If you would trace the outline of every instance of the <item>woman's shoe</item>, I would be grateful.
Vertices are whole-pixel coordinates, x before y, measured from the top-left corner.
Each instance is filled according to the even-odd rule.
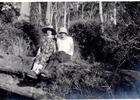
[[[49,77],[50,76],[48,71],[46,70],[41,70],[40,73],[41,76],[44,77]]]
[[[33,71],[29,71],[31,72],[27,73],[27,76],[34,79],[37,79],[37,74]]]

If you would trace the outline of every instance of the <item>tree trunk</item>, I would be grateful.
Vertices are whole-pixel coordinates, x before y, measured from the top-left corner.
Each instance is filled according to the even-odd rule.
[[[58,12],[57,10],[54,18],[55,18],[55,27],[57,33],[58,31]],[[56,1],[56,11],[58,8],[58,3]]]
[[[52,2],[51,4],[51,10],[50,8],[51,12],[50,19],[50,23],[52,26],[52,22],[54,17],[54,7],[52,7]]]
[[[49,2],[48,1],[47,6],[46,19],[46,23],[49,24],[51,24],[51,16],[52,4],[53,3]]]
[[[116,25],[117,24],[116,19],[116,12],[117,14],[116,9],[116,1],[114,4],[114,25]]]
[[[44,27],[46,24],[46,18],[47,6],[47,2],[41,2],[41,14],[42,20]]]
[[[83,20],[84,16],[84,3],[82,3],[82,14],[81,15]]]
[[[40,23],[41,14],[39,13],[41,13],[39,9],[39,5],[40,7],[39,2],[33,2],[31,3],[31,7],[30,14],[31,12],[30,20],[31,24],[37,26],[35,27],[39,27]]]
[[[103,12],[102,5],[102,1],[99,1],[99,10],[101,22],[101,26],[102,32],[104,31],[103,22],[104,22],[103,17]]]
[[[67,3],[65,1],[64,8],[64,27],[66,27],[66,23],[67,19],[66,21],[67,17]]]
[[[70,26],[70,13],[69,11],[68,18],[68,29]]]
[[[18,20],[22,20],[29,21],[30,17],[29,19],[30,15],[30,3],[28,2],[21,2],[20,13],[20,18],[19,16]]]
[[[93,11],[93,5],[94,7],[93,3],[91,6],[90,13],[90,19],[92,19]]]
[[[42,15],[41,17],[42,13],[41,10],[42,12],[41,3],[39,3],[39,25],[43,26]]]
[[[19,80],[15,78],[10,75],[4,74],[0,74],[0,88],[7,91],[11,93],[11,92],[17,94],[28,97],[32,98],[36,100],[40,99],[45,100],[48,98],[46,97],[50,95],[46,93],[48,92],[43,91],[41,88],[37,88],[29,86],[21,86],[17,84],[19,84]]]

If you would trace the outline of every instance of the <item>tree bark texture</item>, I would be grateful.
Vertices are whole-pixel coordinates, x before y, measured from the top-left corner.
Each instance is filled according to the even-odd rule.
[[[99,1],[99,11],[101,22],[102,33],[104,31],[103,22],[104,22],[103,17],[103,10],[102,5],[102,1]]]
[[[40,18],[41,13],[40,15],[39,5],[40,7],[39,2],[31,2],[31,8],[30,12],[31,16],[30,14],[30,20],[31,24],[37,26],[35,27],[39,27],[40,23],[40,20],[41,16]]]
[[[22,20],[29,21],[30,17],[30,3],[28,2],[22,2],[21,4],[20,11],[20,15],[19,20]]]

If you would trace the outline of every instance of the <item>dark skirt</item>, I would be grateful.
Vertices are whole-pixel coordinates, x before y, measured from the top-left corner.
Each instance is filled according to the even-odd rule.
[[[48,63],[46,67],[46,69],[49,69],[50,67],[58,65],[59,63],[63,63],[67,62],[71,60],[71,57],[68,53],[67,55],[64,51],[60,51],[58,52],[57,52],[50,56],[50,57],[47,63]]]

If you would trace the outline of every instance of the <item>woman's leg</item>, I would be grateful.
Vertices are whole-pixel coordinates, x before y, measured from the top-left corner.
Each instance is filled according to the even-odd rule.
[[[39,74],[41,68],[42,70],[43,66],[43,65],[36,63],[35,62],[32,70],[33,71],[37,74]]]
[[[40,74],[40,69],[44,68],[42,67],[44,66],[40,64],[39,65],[36,61],[33,65],[32,69],[28,72],[27,71],[27,76],[31,77],[32,78],[37,79],[37,75]]]

